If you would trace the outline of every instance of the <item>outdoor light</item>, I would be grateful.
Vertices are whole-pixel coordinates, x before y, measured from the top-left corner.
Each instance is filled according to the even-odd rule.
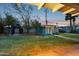
[[[75,10],[74,8],[70,8],[70,9],[62,13],[65,14],[69,13]]]
[[[52,10],[54,12],[55,12],[62,8],[63,6],[64,8],[64,5],[59,3],[44,3],[46,4],[42,7],[47,8],[48,8]]]
[[[53,12],[55,12],[62,8],[63,7],[65,6],[63,4],[59,4],[59,3],[55,5],[53,9]]]
[[[74,16],[79,15],[79,13],[76,13],[71,16]]]

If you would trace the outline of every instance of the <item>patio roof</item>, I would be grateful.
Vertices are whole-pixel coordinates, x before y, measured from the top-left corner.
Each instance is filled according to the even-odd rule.
[[[51,9],[53,12],[60,11],[64,14],[70,13],[70,15],[71,13],[73,17],[74,16],[79,15],[79,4],[77,3],[31,3],[34,5],[38,6],[38,9],[42,8],[42,7]]]

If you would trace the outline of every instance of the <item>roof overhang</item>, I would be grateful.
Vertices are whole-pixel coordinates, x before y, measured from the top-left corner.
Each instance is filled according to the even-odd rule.
[[[60,11],[64,14],[70,13],[70,15],[71,13],[73,17],[74,16],[79,15],[79,4],[75,3],[34,3],[32,4],[38,6],[38,9],[42,8],[42,7],[51,9],[53,12]]]

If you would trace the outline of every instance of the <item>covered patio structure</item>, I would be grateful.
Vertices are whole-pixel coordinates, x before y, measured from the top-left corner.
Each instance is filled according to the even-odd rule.
[[[45,8],[51,9],[53,13],[54,12],[58,11],[62,12],[62,14],[66,15],[65,18],[65,20],[69,20],[70,22],[70,32],[73,33],[71,32],[76,32],[75,28],[76,30],[75,25],[75,21],[77,16],[78,18],[79,12],[79,4],[77,3],[31,3],[34,5],[38,6],[38,10],[42,8],[42,7]],[[46,18],[46,20],[47,20],[47,19]]]
[[[34,5],[38,6],[38,9],[41,9],[42,7],[51,9],[53,12],[60,11],[64,14],[70,13],[70,15],[71,13],[73,17],[74,16],[79,15],[79,4],[77,3],[31,3]]]

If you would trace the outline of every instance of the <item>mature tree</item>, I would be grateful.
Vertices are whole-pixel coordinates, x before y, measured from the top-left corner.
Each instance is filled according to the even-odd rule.
[[[11,15],[9,13],[5,13],[6,17],[4,23],[6,24],[4,25],[8,27],[4,29],[8,30],[4,32],[7,34],[11,34],[9,33],[14,34],[15,32],[15,28],[19,22]]]
[[[70,32],[74,31],[73,30],[72,21],[71,14],[66,14],[65,18],[66,22],[68,19],[70,22]]]
[[[75,25],[76,17],[77,17],[79,16],[74,16],[72,17],[73,21],[73,29],[74,33],[76,29]]]
[[[31,21],[31,28],[35,29],[37,35],[39,33],[36,31],[40,30],[41,32],[40,28],[42,28],[41,22],[40,24],[39,21],[35,20]]]
[[[11,26],[15,24],[16,22],[16,20],[12,15],[6,14],[5,25]]]
[[[0,16],[0,33],[3,33],[4,27],[3,29],[4,25],[4,22],[2,18]]]
[[[74,19],[78,16],[73,16],[70,14],[66,14],[65,20],[69,20],[70,22],[70,32],[75,32],[75,20],[77,19]]]
[[[37,28],[41,27],[41,23],[38,22],[40,21],[35,20],[33,21],[32,22],[31,27],[33,28]]]
[[[33,9],[34,8],[30,5],[25,6],[27,5],[25,4],[15,4],[15,9],[20,12],[20,14],[23,20],[24,25],[27,30],[27,33],[29,33],[29,29],[30,27],[29,22],[30,24],[30,19]]]

